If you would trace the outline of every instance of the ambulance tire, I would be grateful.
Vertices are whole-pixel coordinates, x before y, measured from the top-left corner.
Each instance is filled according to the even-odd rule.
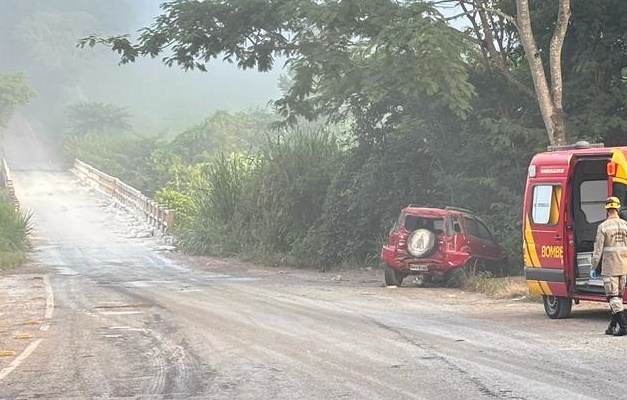
[[[570,317],[572,306],[572,300],[568,298],[555,296],[551,296],[543,295],[543,301],[546,314],[552,319],[561,319]]]
[[[384,271],[384,282],[385,286],[401,286],[403,279],[408,275],[390,266],[386,263],[383,263]]]

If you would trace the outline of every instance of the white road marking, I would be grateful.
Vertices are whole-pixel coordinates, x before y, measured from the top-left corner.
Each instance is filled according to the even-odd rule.
[[[30,344],[16,359],[11,362],[9,366],[5,368],[0,371],[0,381],[6,377],[10,373],[15,369],[34,351],[43,339],[38,339]]]
[[[98,313],[102,315],[126,315],[143,314],[143,312],[141,311],[102,311]]]
[[[78,272],[73,269],[72,268],[59,266],[59,267],[56,268],[59,274],[62,275],[69,275],[73,276],[78,275]]]
[[[9,366],[1,370],[0,371],[0,381],[10,374],[14,370],[36,349],[43,339],[38,339],[29,344],[25,350],[9,364]],[[45,274],[43,278],[47,295],[46,300],[46,308],[44,318],[47,320],[51,319],[54,311],[54,298],[51,284],[47,275]],[[40,331],[47,331],[49,327],[48,323],[40,327]]]

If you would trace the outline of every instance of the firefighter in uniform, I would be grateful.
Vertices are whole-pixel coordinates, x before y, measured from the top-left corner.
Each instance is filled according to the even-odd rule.
[[[606,296],[612,313],[612,319],[605,333],[609,335],[620,336],[627,335],[627,320],[623,311],[623,294],[627,270],[627,221],[619,219],[620,200],[616,197],[607,197],[605,207],[607,214],[607,219],[598,226],[592,258],[592,266],[590,274],[592,278],[596,277],[599,263],[601,264],[600,273],[602,277]]]

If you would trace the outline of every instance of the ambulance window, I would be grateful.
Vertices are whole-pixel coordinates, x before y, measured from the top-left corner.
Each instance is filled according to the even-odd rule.
[[[559,219],[559,208],[562,188],[558,185],[538,185],[533,188],[532,211],[532,223],[541,224],[556,225]]]
[[[580,186],[580,208],[585,216],[586,222],[590,223],[594,223],[604,220],[606,215],[604,207],[606,196],[607,198],[607,180],[591,180],[582,182]]]

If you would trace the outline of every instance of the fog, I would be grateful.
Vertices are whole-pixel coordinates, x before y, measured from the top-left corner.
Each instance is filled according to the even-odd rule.
[[[61,129],[63,109],[67,105],[80,101],[103,102],[125,107],[134,117],[134,129],[143,134],[164,133],[170,136],[206,118],[219,109],[238,111],[267,106],[268,102],[278,96],[277,82],[281,72],[281,62],[271,73],[260,73],[254,70],[243,71],[218,59],[207,64],[208,72],[194,71],[185,72],[176,66],[166,67],[159,59],[141,59],[131,64],[119,65],[119,57],[107,48],[101,47],[80,49],[75,46],[79,38],[91,34],[104,35],[129,33],[136,36],[138,29],[150,25],[157,14],[162,0],[0,0],[0,74],[23,71],[38,95],[26,111],[41,118],[52,129]]]

